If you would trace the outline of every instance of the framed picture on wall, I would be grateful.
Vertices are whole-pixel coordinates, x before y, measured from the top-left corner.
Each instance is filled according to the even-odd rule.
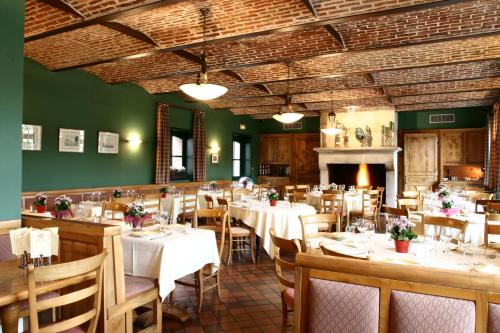
[[[59,131],[59,152],[65,152],[84,153],[84,136],[85,130],[70,129],[60,128]]]
[[[98,137],[98,153],[107,154],[118,154],[119,152],[119,134],[115,133],[105,132],[99,132]]]
[[[219,162],[219,155],[218,153],[215,153],[211,154],[211,163],[214,164],[218,164]]]
[[[42,126],[36,125],[22,124],[22,150],[35,151],[41,151],[41,140]]]

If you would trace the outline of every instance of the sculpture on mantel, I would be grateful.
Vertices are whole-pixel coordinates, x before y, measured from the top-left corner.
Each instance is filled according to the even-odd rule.
[[[394,146],[394,122],[390,121],[388,127],[382,125],[382,136],[381,134],[382,142],[382,146],[384,146],[389,147]]]
[[[371,147],[373,138],[372,137],[371,130],[369,126],[365,126],[365,131],[361,128],[360,127],[356,128],[355,133],[356,139],[360,142],[362,147]]]
[[[349,143],[349,128],[346,128],[344,124],[339,122],[336,122],[336,127],[341,129],[342,130],[343,146],[344,147],[348,147]]]

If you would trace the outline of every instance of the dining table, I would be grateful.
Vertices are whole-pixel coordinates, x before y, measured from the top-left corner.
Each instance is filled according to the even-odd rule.
[[[472,271],[500,275],[500,254],[496,248],[475,247],[470,244],[459,245],[448,242],[432,240],[420,236],[411,242],[408,253],[399,253],[395,251],[394,241],[387,234],[368,234],[341,232],[325,234],[320,237],[309,239],[307,243],[309,253],[322,254],[320,243],[326,248],[342,254],[368,260],[396,264],[429,267],[448,270],[465,271]]]
[[[261,245],[271,258],[274,258],[275,252],[269,232],[273,228],[277,236],[286,239],[302,239],[302,228],[299,216],[316,214],[315,207],[302,203],[292,203],[279,200],[276,206],[270,206],[269,201],[247,200],[244,201],[237,201],[229,203],[229,216],[241,221],[246,225],[254,229],[257,236],[259,236]]]
[[[355,211],[361,211],[363,203],[362,193],[357,191],[345,191],[344,194],[343,211],[348,217],[350,212]],[[306,203],[316,208],[319,213],[321,210],[321,196],[323,195],[322,191],[318,190],[316,191],[312,191],[306,194]]]

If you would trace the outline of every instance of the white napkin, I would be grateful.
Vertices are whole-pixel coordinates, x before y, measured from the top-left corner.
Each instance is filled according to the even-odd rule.
[[[29,232],[31,228],[19,228],[21,229],[12,230],[9,232],[10,238],[11,243],[12,253],[17,256],[22,255],[25,251],[29,252],[28,241]]]
[[[50,257],[52,252],[51,237],[51,231],[47,230],[33,229],[30,233],[30,256],[33,258],[46,257]]]

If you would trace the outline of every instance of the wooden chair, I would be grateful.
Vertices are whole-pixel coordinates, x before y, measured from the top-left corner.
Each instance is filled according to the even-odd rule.
[[[283,187],[284,191],[284,193],[288,193],[288,194],[292,195],[295,190],[295,186],[293,185],[288,185]]]
[[[479,214],[483,214],[486,212],[488,204],[493,203],[500,203],[500,200],[490,199],[486,200],[480,199],[475,201],[475,212]]]
[[[500,213],[500,202],[489,202],[486,209],[488,211],[486,212],[495,213]]]
[[[28,280],[29,302],[30,324],[30,332],[36,333],[47,332],[63,332],[71,329],[71,332],[82,332],[93,333],[96,331],[101,305],[101,297],[103,273],[103,264],[107,253],[106,251],[95,256],[76,261],[49,266],[35,267],[31,264],[28,267]],[[38,313],[51,308],[65,306],[79,302],[92,296],[92,307],[89,309],[84,309],[83,312],[65,320],[50,324],[41,328],[39,325]],[[81,280],[77,280],[73,286],[73,291],[69,293],[48,299],[42,300],[37,299],[37,295],[56,290],[57,286],[51,290],[48,290],[44,283],[74,279],[88,274],[95,274],[95,281],[90,284],[81,284]],[[88,322],[89,323],[86,331],[79,326]]]
[[[454,229],[458,231],[457,235],[452,237],[454,242],[457,242],[459,238],[463,238],[468,225],[468,222],[457,219],[450,218],[446,217],[434,216],[423,216],[423,225],[424,235],[426,232],[426,226],[431,225],[435,227],[436,237],[438,240],[447,227],[449,229]]]
[[[255,251],[256,237],[255,230],[251,228],[247,228],[234,225],[229,217],[226,223],[227,228],[228,248],[228,254],[227,263],[228,265],[232,263],[233,252],[237,252],[239,253],[246,252],[250,252],[253,264],[255,264]]]
[[[475,192],[477,193],[471,194],[471,200],[472,202],[476,202],[478,200],[492,200],[494,195],[494,193],[479,192]]]
[[[234,201],[233,196],[233,188],[229,187],[224,187],[223,190],[223,195],[222,197],[228,201]]]
[[[296,203],[303,202],[304,204],[307,200],[306,196],[307,194],[306,192],[294,191],[292,197],[293,198],[292,201]]]
[[[223,255],[225,244],[225,238],[226,228],[229,217],[228,213],[220,209],[197,209],[194,216],[194,224],[195,228],[210,230],[215,231],[219,244],[219,256],[222,262]],[[216,287],[219,303],[221,300],[221,292],[220,288],[221,284],[220,269],[213,270],[215,267],[210,263],[195,273],[194,283],[192,283],[181,281],[176,281],[176,283],[186,286],[195,288],[198,298],[198,312],[201,312],[205,292]],[[206,225],[200,226],[198,224],[198,219],[202,217],[211,222]],[[207,281],[214,279],[212,284],[206,285]]]
[[[399,210],[400,209],[408,209],[411,211],[418,211],[420,206],[420,201],[417,199],[398,199],[397,201]]]
[[[336,190],[332,190],[328,189],[326,190],[322,190],[322,194],[335,194]]]
[[[379,230],[379,215],[382,202],[382,197],[383,189],[379,190],[364,190],[362,196],[362,211],[351,211],[351,217],[361,217],[369,220],[373,222]]]
[[[114,202],[103,202],[102,206],[101,215],[101,220],[106,218],[106,212],[111,212],[111,218],[113,219],[117,219],[116,213],[117,214],[121,215],[121,219],[125,218],[124,217],[124,214],[128,211],[128,207],[127,204],[120,203]]]
[[[306,192],[306,193],[310,192],[310,185],[296,185],[295,187],[295,191],[300,192]]]
[[[147,194],[143,195],[142,199],[142,203],[143,203],[145,211],[149,213],[156,214],[160,211],[161,203],[161,194],[159,193],[154,193],[152,194]]]
[[[414,232],[419,235],[424,235],[423,224],[421,218],[417,219],[413,216],[410,213],[409,209],[405,208],[395,208],[384,205],[382,206],[382,211],[384,214],[384,219],[386,224],[387,224],[390,218],[400,218],[404,217],[415,224]]]
[[[185,223],[187,219],[188,220],[192,220],[194,216],[194,212],[196,211],[197,207],[197,199],[198,191],[196,190],[185,190],[187,191],[183,191],[182,197],[182,201],[181,206],[182,206],[182,210],[179,216],[181,218],[183,223]]]
[[[217,201],[219,208],[223,209],[224,211],[228,211],[228,200],[225,198],[218,197],[217,200]]]
[[[320,243],[320,248],[322,251],[324,255],[339,257],[355,259],[364,260],[368,260],[368,258],[366,257],[359,257],[353,256],[338,252],[328,248],[322,243]]]
[[[213,209],[214,207],[214,202],[212,196],[208,195],[204,195],[204,199],[206,202],[208,210],[209,209]]]
[[[489,240],[489,236],[490,234],[495,235],[500,235],[500,213],[493,213],[487,212],[485,215],[485,222],[484,239],[484,243],[486,247],[490,246]],[[498,248],[498,244],[494,247]]]
[[[360,191],[368,191],[372,189],[372,186],[370,185],[366,185],[362,186],[356,186],[356,190],[358,191],[362,190]]]
[[[136,198],[131,196],[132,197],[130,197],[112,198],[112,202],[124,204],[129,204],[134,202],[135,200],[136,202]]]
[[[275,249],[275,256],[274,260],[275,264],[275,270],[278,286],[280,290],[282,305],[282,328],[285,329],[287,324],[288,311],[293,311],[295,296],[294,291],[295,283],[288,277],[293,274],[284,274],[283,270],[294,273],[295,267],[294,261],[287,261],[282,258],[283,252],[291,254],[294,258],[296,254],[301,252],[300,244],[298,240],[289,240],[282,238],[276,236],[274,229],[271,228],[269,232]]]
[[[336,225],[339,229],[340,222],[339,215],[335,214],[317,214],[311,215],[298,216],[301,223],[302,236],[301,245],[302,252],[306,252],[308,239],[321,237],[323,235],[331,231],[332,229],[332,225]]]

